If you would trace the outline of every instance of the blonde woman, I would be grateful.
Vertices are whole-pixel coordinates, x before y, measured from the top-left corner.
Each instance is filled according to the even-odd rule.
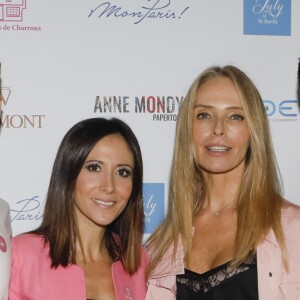
[[[217,67],[210,67],[197,77],[191,86],[180,110],[177,123],[175,146],[170,180],[168,213],[164,222],[154,233],[147,243],[150,259],[148,274],[148,291],[145,299],[165,299],[246,300],[298,299],[300,295],[300,241],[296,236],[300,226],[300,208],[284,200],[281,193],[281,187],[266,114],[262,99],[257,89],[245,73],[233,66]]]

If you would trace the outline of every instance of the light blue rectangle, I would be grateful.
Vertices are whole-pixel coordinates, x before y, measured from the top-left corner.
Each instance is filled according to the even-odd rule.
[[[165,212],[165,195],[164,197],[165,189],[163,183],[143,183],[143,193],[144,211],[145,217],[144,234],[151,234],[159,224],[163,221]]]
[[[287,36],[291,36],[291,0],[244,0],[244,35],[268,35]]]

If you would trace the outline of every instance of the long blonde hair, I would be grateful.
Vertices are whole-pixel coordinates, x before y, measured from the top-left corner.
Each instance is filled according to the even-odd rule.
[[[209,80],[218,77],[230,78],[237,90],[244,112],[250,134],[250,147],[247,154],[245,171],[237,197],[237,204],[238,220],[233,264],[237,265],[244,261],[250,251],[254,249],[272,227],[283,254],[283,261],[286,265],[286,254],[281,221],[282,187],[272,143],[266,111],[261,97],[256,87],[246,74],[236,67],[229,65],[222,68],[218,66],[210,67],[198,76],[192,84],[180,108],[176,126],[175,142],[169,187],[168,211],[164,222],[159,226],[146,243],[146,247],[150,248],[151,258],[148,270],[148,275],[151,273],[170,244],[174,243],[174,255],[180,237],[182,241],[186,261],[189,260],[192,243],[192,223],[195,212],[203,205],[200,195],[201,189],[205,188],[201,174],[197,165],[193,149],[192,134],[192,116],[198,88]]]

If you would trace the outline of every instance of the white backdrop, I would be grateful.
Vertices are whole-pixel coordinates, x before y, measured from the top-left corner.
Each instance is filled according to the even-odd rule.
[[[113,0],[109,1],[91,0],[86,1],[30,0],[0,0],[0,60],[2,64],[2,82],[5,105],[0,142],[0,185],[1,197],[8,201],[11,207],[13,235],[35,228],[39,223],[42,216],[44,200],[55,155],[62,137],[73,124],[85,118],[100,116],[121,118],[131,126],[140,141],[145,165],[144,179],[145,185],[145,211],[147,218],[148,234],[158,224],[164,213],[170,164],[172,153],[175,123],[179,103],[193,80],[204,68],[214,64],[234,64],[246,72],[254,81],[266,102],[276,152],[285,188],[285,197],[291,201],[300,204],[300,188],[298,174],[300,159],[299,113],[296,103],[296,79],[298,59],[300,50],[300,2],[296,0],[232,0],[228,1],[210,0],[133,0],[129,1]],[[159,101],[165,101],[165,110],[159,109]],[[107,105],[115,100],[119,105]]]

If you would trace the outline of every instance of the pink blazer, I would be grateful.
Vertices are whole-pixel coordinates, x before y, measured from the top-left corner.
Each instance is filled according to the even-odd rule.
[[[293,300],[300,299],[300,240],[299,236],[300,226],[300,207],[292,204],[288,204],[282,208],[282,223],[288,255],[289,270],[287,272],[282,264],[281,255],[281,251],[279,247],[272,229],[257,248],[258,289],[260,300]],[[176,300],[176,274],[184,274],[184,256],[182,244],[179,243],[176,254],[173,260],[173,248],[171,247],[167,250],[160,262],[148,279],[148,290],[146,296],[146,300],[155,300],[159,299],[168,300]]]
[[[84,274],[82,269],[76,265],[70,265],[67,267],[50,268],[51,262],[49,256],[49,245],[44,246],[44,240],[40,237],[28,234],[25,234],[12,238],[12,264],[11,277],[9,291],[9,300],[70,300],[87,300]],[[117,300],[123,300],[128,299],[141,300],[145,300],[146,286],[144,273],[147,263],[147,258],[143,249],[142,254],[142,263],[139,269],[135,274],[131,276],[124,271],[122,264],[118,261],[112,264],[112,274]]]

